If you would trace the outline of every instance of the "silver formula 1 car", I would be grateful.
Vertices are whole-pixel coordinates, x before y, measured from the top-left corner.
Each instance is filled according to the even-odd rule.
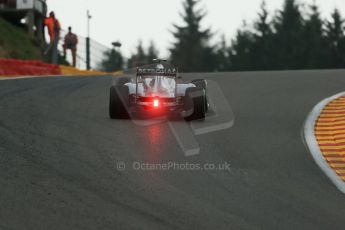
[[[194,120],[200,120],[204,119],[209,107],[207,96],[207,81],[202,79],[194,80],[189,83],[182,83],[181,77],[178,77],[178,72],[177,68],[163,60],[155,60],[155,64],[139,67],[137,67],[135,77],[123,77],[117,78],[115,84],[111,87],[110,92],[109,114],[111,119],[124,119],[143,114],[153,116],[162,114],[179,116],[189,121]]]

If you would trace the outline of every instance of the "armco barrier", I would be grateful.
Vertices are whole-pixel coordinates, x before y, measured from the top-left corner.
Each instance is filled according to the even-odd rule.
[[[53,75],[61,75],[62,73],[59,66],[57,65],[48,64],[44,63],[41,61],[28,61],[12,59],[6,59],[0,58],[0,76],[32,76]]]

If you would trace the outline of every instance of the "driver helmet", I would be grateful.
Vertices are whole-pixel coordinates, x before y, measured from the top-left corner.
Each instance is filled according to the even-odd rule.
[[[164,67],[162,64],[157,64],[156,67],[157,70],[161,70],[165,68]]]

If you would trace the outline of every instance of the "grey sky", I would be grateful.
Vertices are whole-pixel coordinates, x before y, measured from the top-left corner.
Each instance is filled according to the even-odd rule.
[[[91,37],[101,43],[109,46],[112,41],[120,40],[123,44],[122,51],[127,57],[134,51],[139,39],[143,41],[146,47],[152,39],[161,51],[161,56],[165,56],[168,54],[167,49],[173,40],[172,36],[170,32],[173,23],[181,24],[181,20],[179,14],[182,10],[182,0],[78,0],[47,0],[49,8],[49,10],[54,10],[64,29],[71,25],[76,33],[86,36],[86,10],[89,9],[93,17],[91,21]],[[241,26],[244,19],[249,22],[256,18],[262,0],[202,0],[200,6],[205,6],[207,10],[208,14],[203,22],[203,26],[210,26],[216,34],[214,40],[218,39],[221,34],[225,34],[229,41],[234,35],[237,29]],[[337,6],[345,17],[345,0],[317,0],[318,5],[320,6],[323,17],[329,17],[330,12]],[[267,5],[271,13],[281,8],[284,0],[266,0]],[[312,3],[314,0],[299,0],[305,3]]]

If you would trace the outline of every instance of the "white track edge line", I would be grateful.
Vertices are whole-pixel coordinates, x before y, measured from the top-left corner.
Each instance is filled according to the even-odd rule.
[[[46,75],[42,76],[27,76],[9,77],[1,77],[0,75],[0,81],[3,80],[14,80],[27,79],[44,78],[49,78],[64,77],[75,78],[88,77],[92,76],[101,77],[112,77],[112,75]]]
[[[45,78],[60,77],[57,75],[52,76],[48,75],[49,76],[25,76],[9,77],[5,77],[1,76],[0,78],[0,82],[2,80],[15,80],[26,79],[41,78]]]
[[[304,130],[304,136],[306,143],[313,158],[316,163],[326,175],[342,193],[345,193],[345,183],[336,173],[329,165],[326,161],[319,147],[319,145],[316,139],[315,132],[315,124],[324,108],[328,104],[332,101],[336,99],[345,95],[345,92],[343,92],[330,97],[325,99],[315,106],[308,116],[308,117],[305,123]]]

